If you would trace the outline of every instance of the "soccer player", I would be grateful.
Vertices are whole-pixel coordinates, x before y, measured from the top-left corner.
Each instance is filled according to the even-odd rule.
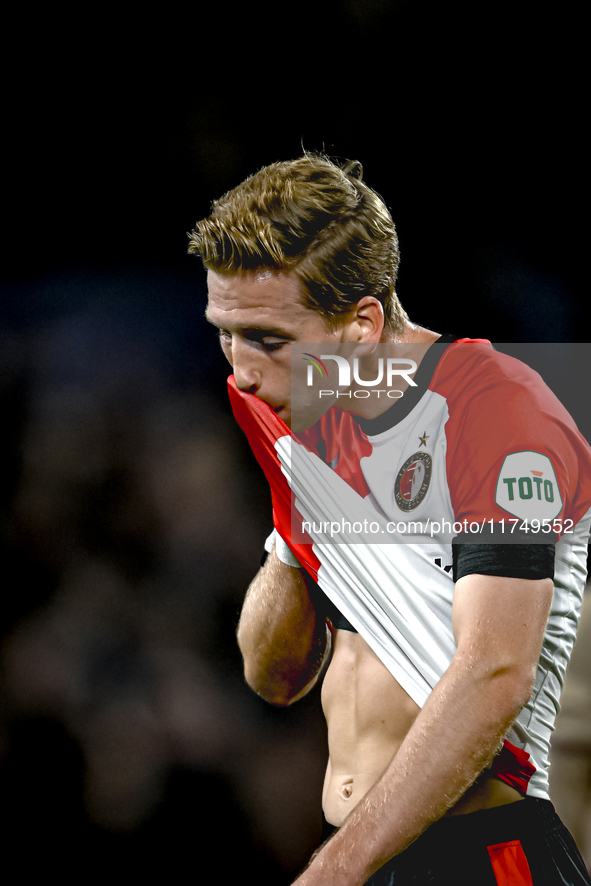
[[[397,298],[398,243],[394,223],[382,199],[363,182],[359,163],[338,164],[323,156],[309,155],[262,169],[216,202],[210,217],[195,225],[188,251],[200,254],[208,273],[208,320],[218,328],[221,346],[233,369],[228,386],[234,412],[268,478],[272,491],[274,528],[263,565],[247,591],[237,636],[249,685],[271,703],[288,706],[322,680],[322,702],[328,725],[329,757],[322,799],[327,838],[298,878],[297,886],[388,886],[392,884],[590,884],[581,857],[549,800],[547,770],[549,739],[580,610],[591,516],[591,453],[573,421],[536,373],[481,339],[456,339],[413,324]],[[302,355],[323,378],[323,397],[313,398],[313,386],[296,408],[291,374]],[[390,352],[407,369],[397,373],[396,400],[387,385],[375,391],[368,380],[379,378]],[[394,526],[402,537],[413,521],[414,536],[387,542],[380,537]],[[341,375],[343,354],[359,362]],[[347,528],[351,521],[365,527],[363,538]],[[368,525],[380,534],[379,545],[366,536]]]

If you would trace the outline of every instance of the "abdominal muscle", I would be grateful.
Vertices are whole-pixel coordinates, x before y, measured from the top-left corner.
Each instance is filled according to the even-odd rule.
[[[402,688],[359,634],[338,629],[333,637],[333,654],[322,685],[322,704],[328,727],[329,760],[324,783],[322,802],[325,818],[332,825],[340,827],[353,808],[379,779],[389,765],[420,712],[420,708]],[[523,796],[491,775],[480,778],[448,814],[459,814],[511,802]]]

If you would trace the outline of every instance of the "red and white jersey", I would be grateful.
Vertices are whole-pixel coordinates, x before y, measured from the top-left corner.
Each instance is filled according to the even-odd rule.
[[[240,393],[230,379],[230,393],[235,414],[271,484],[276,530],[335,605],[366,640],[407,693],[422,707],[456,653],[452,624],[455,537],[461,532],[469,544],[485,541],[484,532],[493,525],[509,536],[519,525],[537,533],[539,542],[547,541],[549,528],[556,532],[554,598],[531,699],[509,731],[502,752],[494,759],[493,770],[506,781],[533,796],[548,797],[548,748],[566,668],[574,641],[586,575],[587,547],[591,522],[591,451],[574,422],[537,373],[483,341],[462,340],[439,350],[434,345],[419,368],[430,380],[374,420],[360,420],[333,406],[311,430],[293,436],[272,410],[252,396]]]

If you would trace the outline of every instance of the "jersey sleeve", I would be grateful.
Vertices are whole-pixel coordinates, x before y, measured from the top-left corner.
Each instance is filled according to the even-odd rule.
[[[470,525],[494,530],[496,541],[546,544],[571,531],[591,505],[591,450],[569,414],[538,374],[521,362],[482,344],[464,346],[460,344],[451,348],[442,361],[433,385],[446,397],[449,414],[446,428],[447,444],[447,475],[455,519],[466,527],[465,540],[470,540]]]

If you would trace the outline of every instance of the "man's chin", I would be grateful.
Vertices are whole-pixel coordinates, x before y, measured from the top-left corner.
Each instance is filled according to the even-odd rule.
[[[316,424],[325,412],[330,408],[330,404],[315,404],[306,408],[298,408],[292,411],[291,407],[286,407],[275,410],[276,414],[293,433],[303,433]]]
[[[290,412],[290,424],[291,430],[295,433],[300,433],[307,430],[316,424],[333,405],[333,398],[324,398],[313,400],[303,403],[298,402],[292,405]]]
[[[291,414],[289,409],[282,408],[284,409],[275,410],[277,415],[283,422],[287,427],[291,429]]]
[[[316,413],[303,414],[299,412],[295,415],[290,415],[290,421],[286,423],[292,432],[296,434],[305,432],[318,422],[321,416]]]

